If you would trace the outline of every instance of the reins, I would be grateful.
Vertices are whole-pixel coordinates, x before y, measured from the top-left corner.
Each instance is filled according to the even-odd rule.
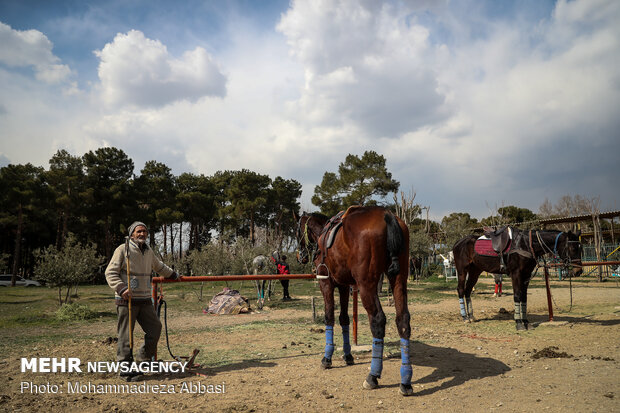
[[[312,217],[312,215],[307,215],[304,213],[300,218],[298,224],[298,231],[301,235],[301,237],[304,241],[304,249],[309,259],[314,267],[314,258],[318,251],[318,243],[311,241],[308,232],[308,222]],[[305,223],[304,230],[303,228],[303,232],[301,228],[302,222],[303,216],[307,216],[308,218]],[[301,250],[297,248],[297,252],[301,252]]]
[[[568,312],[572,311],[573,301],[572,278],[572,273],[569,269],[571,265],[582,267],[577,264],[573,264],[573,260],[569,258],[568,249],[568,243],[577,241],[571,241],[567,239],[564,249],[566,253],[567,258],[563,259],[559,253],[557,248],[560,237],[564,232],[560,231],[555,238],[553,251],[542,239],[539,231],[535,231],[537,239],[543,251],[542,258],[545,276],[549,277],[548,270],[549,266],[544,256],[548,253],[552,254],[554,259],[564,264],[560,266],[565,269],[569,275],[570,306]],[[536,258],[532,244],[532,231],[530,228],[529,233],[529,246],[535,260]],[[561,311],[563,311],[557,304],[553,295],[549,289],[554,305]],[[537,266],[539,266],[537,259]]]

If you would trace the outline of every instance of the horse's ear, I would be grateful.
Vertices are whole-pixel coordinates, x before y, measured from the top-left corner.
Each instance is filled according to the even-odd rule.
[[[292,212],[294,222],[298,222],[299,218],[296,213],[294,209]]]

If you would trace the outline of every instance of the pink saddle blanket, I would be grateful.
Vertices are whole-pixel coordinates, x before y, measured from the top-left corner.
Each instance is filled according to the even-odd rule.
[[[475,242],[474,249],[475,253],[479,255],[497,257],[498,255],[492,248],[492,240],[485,237],[481,237]],[[509,250],[511,245],[510,241],[505,251]]]

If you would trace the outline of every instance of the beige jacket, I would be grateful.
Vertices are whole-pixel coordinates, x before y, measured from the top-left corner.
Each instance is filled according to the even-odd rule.
[[[168,278],[175,272],[172,269],[159,260],[154,254],[151,248],[145,244],[142,250],[139,245],[132,240],[129,240],[129,268],[131,283],[132,300],[146,300],[151,298],[151,274],[154,272],[161,276]],[[121,297],[123,293],[127,288],[127,266],[125,244],[121,244],[115,251],[106,269],[105,274],[108,285],[114,290],[117,304],[127,304]]]

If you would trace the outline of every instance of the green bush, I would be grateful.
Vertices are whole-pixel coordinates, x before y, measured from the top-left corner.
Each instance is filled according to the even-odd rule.
[[[87,306],[82,304],[76,303],[62,305],[55,313],[56,318],[60,321],[71,321],[91,319],[96,317],[96,313]]]
[[[96,255],[96,245],[83,245],[79,243],[74,235],[70,233],[67,237],[64,247],[59,250],[52,245],[42,250],[35,251],[35,256],[37,260],[34,273],[36,279],[43,281],[49,287],[54,287],[58,288],[58,294],[59,304],[62,305],[62,289],[66,288],[64,303],[69,301],[71,288],[91,279],[94,275],[101,262],[101,258]]]

